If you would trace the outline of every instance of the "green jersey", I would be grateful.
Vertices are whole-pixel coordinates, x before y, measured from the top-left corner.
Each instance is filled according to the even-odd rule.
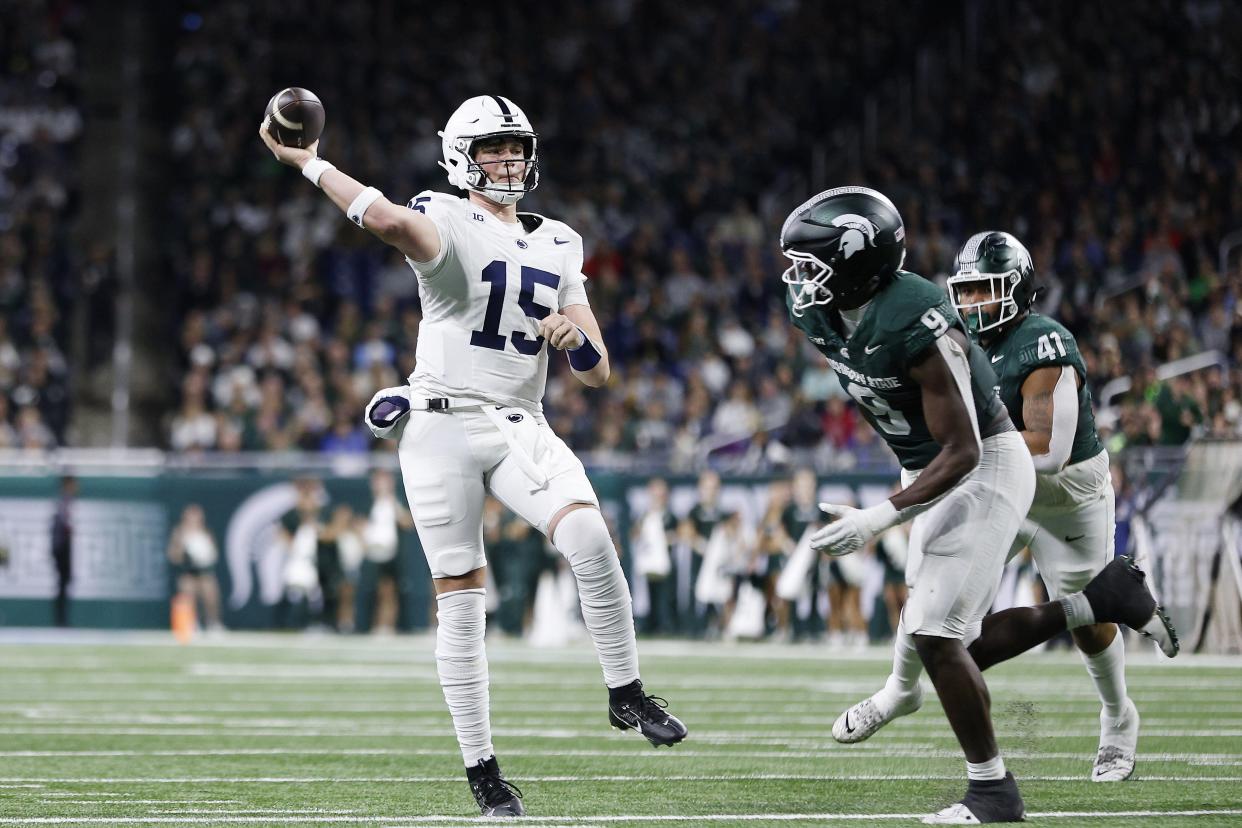
[[[1099,439],[1093,414],[1091,393],[1086,383],[1086,368],[1073,336],[1064,326],[1052,319],[1031,311],[1027,316],[987,346],[986,351],[999,379],[998,391],[1016,427],[1024,431],[1022,385],[1034,370],[1047,366],[1071,366],[1082,382],[1077,391],[1078,406],[1077,429],[1074,436],[1069,463],[1074,464],[1093,457],[1104,449]]]
[[[858,404],[863,415],[895,453],[903,469],[921,470],[939,453],[940,447],[931,434],[923,412],[921,390],[910,376],[910,368],[951,328],[966,331],[943,289],[913,273],[900,271],[869,303],[854,335],[845,338],[839,312],[832,310],[825,312],[809,311],[798,317],[792,313],[792,298],[787,298],[791,320],[827,358],[843,388]],[[1010,429],[1009,420],[1002,418],[1002,427],[993,426],[1004,411],[996,392],[996,378],[984,353],[971,343],[968,347],[973,405],[982,437]]]

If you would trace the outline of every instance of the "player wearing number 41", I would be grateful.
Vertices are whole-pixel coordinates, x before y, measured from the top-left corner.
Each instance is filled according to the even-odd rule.
[[[1006,557],[1032,501],[1036,485],[1032,458],[995,390],[996,379],[986,356],[969,338],[949,298],[935,285],[903,269],[905,230],[897,208],[881,193],[862,187],[843,187],[820,193],[792,212],[781,230],[781,248],[792,263],[785,273],[791,319],[822,352],[865,418],[893,449],[902,467],[902,491],[864,510],[824,503],[821,508],[838,519],[812,535],[811,546],[833,556],[852,553],[895,524],[912,519],[910,593],[899,624],[897,666],[906,668],[916,653],[930,677],[967,760],[968,788],[964,799],[923,820],[931,824],[971,824],[1022,820],[1025,808],[1013,776],[1006,771],[993,732],[988,691],[980,670],[1022,653],[1064,630],[1117,621],[1141,629],[1157,612],[1141,572],[1127,558],[1116,559],[1079,591],[1040,606],[1016,608],[984,617],[995,596]],[[877,708],[874,698],[844,714],[846,731],[871,727]],[[905,701],[917,708],[920,698]]]
[[[958,253],[955,274],[947,281],[952,301],[974,340],[982,345],[997,376],[1000,395],[1032,455],[1037,475],[1033,505],[1010,551],[1010,557],[1028,546],[1054,599],[1080,590],[1114,558],[1114,499],[1108,455],[1097,437],[1084,364],[1072,335],[1056,321],[1031,310],[1036,292],[1033,260],[1021,242],[1009,233],[990,231],[973,235]],[[1102,703],[1100,740],[1091,778],[1100,782],[1122,781],[1133,773],[1140,717],[1126,690],[1123,641],[1114,623],[1100,623],[1071,630]],[[884,689],[841,714],[833,727],[834,738],[847,743],[863,741],[892,719],[916,710],[921,705],[920,665],[911,650],[898,641],[896,666]],[[1168,656],[1177,655],[1177,637],[1160,609],[1140,632],[1154,638]]]
[[[589,386],[601,386],[609,376],[608,358],[585,292],[581,237],[563,223],[516,210],[517,201],[537,186],[540,173],[537,137],[523,111],[501,96],[478,96],[463,102],[441,132],[444,167],[451,185],[466,192],[465,199],[428,191],[400,206],[316,157],[316,144],[305,151],[278,145],[262,127],[259,134],[279,161],[297,167],[357,224],[402,252],[416,275],[423,312],[417,344],[417,368],[406,386],[379,390],[365,411],[365,421],[377,436],[399,440],[399,460],[416,527],[429,561],[438,601],[437,668],[477,804],[486,816],[519,816],[524,810],[515,787],[502,778],[492,745],[489,718],[488,671],[484,646],[484,564],[481,515],[488,492],[548,537],[568,561],[578,582],[583,618],[597,651],[608,690],[607,718],[614,727],[637,730],[655,746],[675,744],[686,736],[685,726],[642,688],[629,591],[595,494],[580,461],[546,424],[541,407],[550,348],[566,351],[574,376]]]

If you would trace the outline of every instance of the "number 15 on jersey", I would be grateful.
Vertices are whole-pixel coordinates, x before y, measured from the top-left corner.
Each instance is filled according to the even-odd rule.
[[[521,331],[513,330],[507,339],[500,332],[500,324],[504,308],[509,275],[507,263],[502,260],[494,260],[483,269],[481,278],[491,286],[482,329],[472,331],[470,342],[472,346],[496,350],[505,350],[506,341],[510,341],[519,353],[530,356],[538,354],[544,341],[543,337],[529,338]],[[561,278],[559,274],[521,265],[520,272],[520,286],[517,304],[527,317],[542,321],[553,309],[534,300],[535,284],[542,284],[555,290],[559,288]]]

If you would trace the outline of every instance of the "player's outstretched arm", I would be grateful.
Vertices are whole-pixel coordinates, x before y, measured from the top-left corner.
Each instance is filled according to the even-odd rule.
[[[928,349],[922,361],[910,369],[911,378],[920,386],[924,414],[931,434],[942,449],[924,469],[913,484],[890,498],[893,505],[900,512],[930,504],[954,487],[977,466],[981,453],[980,433],[974,409],[964,337],[955,329],[936,340],[936,346]]]
[[[574,304],[562,308],[560,313],[551,313],[539,322],[539,333],[546,338],[552,348],[569,351],[569,359],[574,375],[587,386],[599,387],[606,383],[610,375],[610,365],[598,323],[589,306],[584,304]]]
[[[1059,472],[1070,459],[1078,419],[1077,374],[1071,366],[1051,365],[1038,368],[1030,373],[1021,385],[1022,409],[1024,429],[1021,434],[1031,454],[1037,471],[1044,472]]]
[[[365,185],[317,158],[318,140],[306,149],[282,146],[269,134],[266,120],[260,125],[259,136],[278,161],[301,171],[326,193],[336,206],[350,218],[386,243],[396,248],[415,262],[429,262],[439,254],[441,242],[438,229],[430,219],[401,205],[393,204],[375,189]]]

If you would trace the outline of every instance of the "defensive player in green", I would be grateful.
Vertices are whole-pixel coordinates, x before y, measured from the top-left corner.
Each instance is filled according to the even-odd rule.
[[[811,546],[833,556],[853,553],[893,524],[914,518],[911,545],[921,548],[922,556],[901,621],[901,641],[920,656],[967,759],[968,789],[962,801],[924,819],[930,824],[972,824],[1021,820],[1025,808],[1015,781],[1001,759],[990,720],[988,691],[980,669],[1018,654],[1064,630],[1115,621],[1141,628],[1157,609],[1141,572],[1125,557],[1109,565],[1081,591],[1035,607],[1020,607],[983,619],[995,596],[1005,559],[1032,501],[1036,474],[1026,446],[997,395],[995,376],[984,353],[971,342],[945,292],[913,273],[902,271],[905,230],[897,208],[882,194],[864,187],[843,187],[822,192],[793,211],[781,230],[781,248],[793,264],[785,273],[791,319],[822,352],[865,417],[892,448],[902,466],[903,490],[866,509],[820,504],[836,520],[814,533]]]
[[[1031,255],[1018,239],[1006,232],[989,231],[973,235],[958,252],[954,276],[949,279],[949,294],[974,339],[984,348],[999,379],[999,392],[1031,453],[1037,473],[1035,498],[1011,555],[1028,546],[1052,597],[1057,598],[1081,588],[1114,557],[1115,503],[1108,456],[1097,434],[1085,366],[1072,334],[1058,322],[1031,310],[1037,292]],[[1133,773],[1140,716],[1126,690],[1124,644],[1115,624],[1099,624],[1071,631],[1102,702],[1100,742],[1091,778],[1099,782],[1122,781]],[[1170,657],[1177,654],[1178,643],[1161,612],[1149,622],[1149,633]]]
[[[975,340],[984,348],[998,377],[998,391],[1031,454],[1037,473],[1033,505],[1011,549],[1010,557],[1029,546],[1053,599],[1080,590],[1114,558],[1114,498],[1107,454],[1097,436],[1084,364],[1072,335],[1060,324],[1031,310],[1036,292],[1034,267],[1028,250],[1011,234],[991,231],[973,235],[961,249],[949,285],[951,300]],[[1094,781],[1122,781],[1133,773],[1140,715],[1126,693],[1123,640],[1115,624],[1107,623],[1075,628],[1072,632],[1102,701],[1100,742],[1091,776]],[[841,742],[862,742],[890,720],[917,709],[923,695],[918,686],[919,664],[907,655],[904,665],[897,666],[882,692],[850,708],[834,725],[834,736]],[[1140,632],[1154,638],[1168,656],[1177,655],[1177,635],[1160,608]],[[867,722],[868,726],[845,729],[845,719]]]

